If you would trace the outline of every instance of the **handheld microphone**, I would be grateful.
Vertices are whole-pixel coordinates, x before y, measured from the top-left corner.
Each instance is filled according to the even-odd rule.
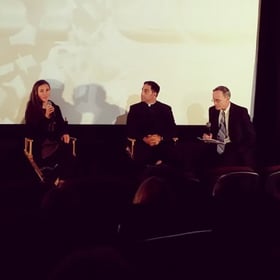
[[[208,122],[206,124],[206,134],[210,135],[211,133],[211,124],[212,123]]]
[[[53,105],[51,101],[49,99],[47,102],[47,106],[52,106],[53,108]],[[52,118],[56,117],[55,116],[55,111],[53,111],[50,116]]]
[[[45,102],[44,101],[42,105],[43,109],[45,109],[50,106],[52,106],[52,102],[49,100]]]

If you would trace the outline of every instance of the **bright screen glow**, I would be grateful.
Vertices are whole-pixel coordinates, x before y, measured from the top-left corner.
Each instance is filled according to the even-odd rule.
[[[1,44],[0,63],[0,124],[22,124],[25,108],[33,83],[40,78],[50,81],[52,89],[51,99],[61,107],[64,116],[73,124],[125,124],[127,111],[130,105],[139,101],[142,85],[145,80],[155,80],[160,84],[161,90],[158,99],[172,106],[177,125],[195,125],[206,124],[208,117],[208,108],[211,104],[212,88],[223,84],[231,89],[233,102],[246,107],[251,112],[254,81],[259,11],[259,0],[89,0],[0,0],[0,40]]]

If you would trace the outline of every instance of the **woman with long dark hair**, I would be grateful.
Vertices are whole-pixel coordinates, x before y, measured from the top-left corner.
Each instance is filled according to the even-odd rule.
[[[25,116],[25,122],[28,132],[28,136],[34,139],[34,147],[33,151],[36,159],[38,160],[38,164],[47,170],[52,170],[51,174],[49,174],[55,185],[61,185],[71,172],[70,171],[70,166],[72,154],[70,144],[70,137],[67,123],[64,119],[61,112],[60,107],[50,100],[51,90],[50,84],[45,80],[39,80],[35,82],[31,91],[29,100],[26,107]]]

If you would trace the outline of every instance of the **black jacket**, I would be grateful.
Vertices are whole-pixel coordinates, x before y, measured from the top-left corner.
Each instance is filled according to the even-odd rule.
[[[54,111],[49,119],[45,117],[45,109],[38,106],[34,106],[31,102],[29,102],[26,109],[25,114],[25,122],[27,130],[27,136],[32,138],[36,141],[40,143],[47,139],[52,140],[57,140],[59,141],[62,135],[68,133],[68,125],[64,120],[60,109],[57,105],[52,102],[52,104],[54,107]]]
[[[231,148],[234,153],[240,157],[238,158],[243,158],[243,162],[250,164],[249,163],[253,162],[253,156],[255,152],[256,144],[256,137],[255,130],[253,124],[250,119],[247,109],[238,105],[231,103],[229,113],[228,127],[227,129],[231,143]],[[213,134],[213,138],[217,139],[217,135],[219,128],[219,110],[216,110],[214,106],[209,108],[209,120],[211,124],[211,133]]]
[[[156,103],[150,106],[144,102],[141,102],[130,106],[130,108],[127,119],[127,136],[138,140],[142,139],[149,134],[157,134],[163,137],[163,139],[168,141],[177,136],[176,127],[172,110],[170,106],[158,101]]]

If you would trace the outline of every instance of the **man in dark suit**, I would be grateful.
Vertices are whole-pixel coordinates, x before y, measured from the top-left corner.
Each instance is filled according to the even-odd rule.
[[[161,102],[157,101],[157,98],[161,87],[154,81],[145,81],[142,88],[141,95],[141,102],[131,105],[127,117],[127,136],[130,138],[136,139],[135,148],[134,159],[138,162],[145,165],[146,164],[158,165],[164,162],[167,162],[171,160],[172,154],[173,138],[176,137],[176,126],[171,107]]]
[[[209,116],[210,130],[208,133],[204,133],[202,138],[206,140],[211,139],[218,139],[225,143],[224,145],[209,144],[209,153],[208,158],[212,166],[246,166],[255,167],[255,147],[256,137],[254,127],[250,119],[247,109],[231,102],[230,101],[231,94],[229,89],[224,86],[217,86],[213,91],[213,98],[214,106],[209,108]],[[223,117],[225,121],[222,125]]]

